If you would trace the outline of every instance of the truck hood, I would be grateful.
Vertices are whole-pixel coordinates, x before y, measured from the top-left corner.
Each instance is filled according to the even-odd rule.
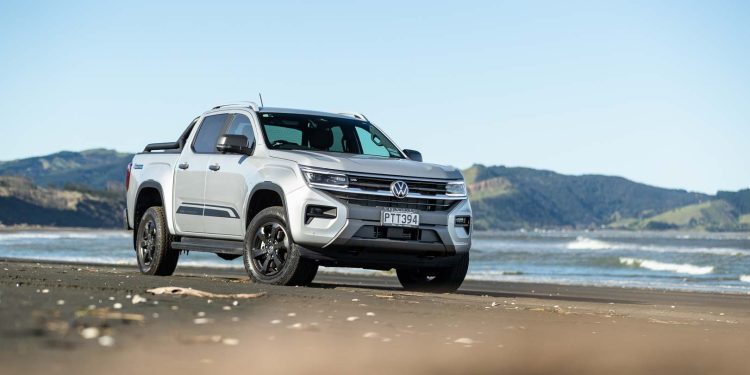
[[[349,172],[355,172],[371,174],[377,174],[424,178],[443,179],[464,179],[459,170],[453,167],[427,163],[404,159],[395,159],[364,155],[306,151],[302,150],[269,150],[270,157],[292,161],[304,166]]]

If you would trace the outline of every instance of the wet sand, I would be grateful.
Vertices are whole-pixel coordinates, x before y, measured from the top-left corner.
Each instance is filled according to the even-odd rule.
[[[256,372],[261,373],[452,373],[601,374],[666,373],[694,374],[750,374],[750,296],[514,283],[467,282],[458,294],[411,293],[400,290],[395,278],[321,274],[312,287],[279,287],[251,283],[242,272],[214,269],[179,268],[173,277],[145,277],[130,267],[0,261],[0,358],[3,373],[85,374],[146,372],[171,374]],[[258,298],[205,298],[147,294],[146,289],[166,286],[188,287],[214,293],[266,293]]]

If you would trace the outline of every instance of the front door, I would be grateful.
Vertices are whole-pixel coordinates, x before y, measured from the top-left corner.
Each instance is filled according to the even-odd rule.
[[[204,219],[206,233],[219,235],[239,239],[244,237],[245,231],[242,220],[244,214],[245,204],[250,192],[248,187],[252,187],[259,181],[258,166],[255,159],[251,156],[232,154],[213,154],[209,164],[210,169],[206,177],[206,185]],[[245,114],[233,114],[225,134],[245,135],[248,139],[248,146],[252,146],[255,140],[252,122]]]
[[[205,233],[204,217],[206,176],[211,158],[216,151],[216,143],[229,116],[225,114],[204,117],[192,142],[185,145],[180,157],[175,171],[174,188],[175,228],[178,234],[200,234]]]

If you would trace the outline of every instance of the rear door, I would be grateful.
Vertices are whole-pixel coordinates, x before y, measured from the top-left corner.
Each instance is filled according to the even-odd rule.
[[[208,171],[206,178],[206,194],[204,220],[206,233],[237,239],[243,238],[245,233],[241,217],[244,213],[245,203],[249,196],[251,188],[259,182],[259,162],[253,156],[217,153],[211,156],[210,165],[212,169]],[[232,134],[245,135],[248,139],[248,146],[252,146],[255,141],[254,124],[250,117],[241,113],[234,113],[231,118],[224,134]]]
[[[205,181],[211,157],[216,153],[216,144],[223,131],[229,116],[228,114],[219,114],[204,117],[201,122],[191,144],[185,146],[181,154],[175,174],[174,191],[175,227],[178,234],[200,234],[205,233],[205,227],[203,217],[205,206]]]

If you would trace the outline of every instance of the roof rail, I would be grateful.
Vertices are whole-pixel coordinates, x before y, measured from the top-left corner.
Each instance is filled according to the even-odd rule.
[[[338,114],[348,116],[364,121],[369,122],[369,121],[365,115],[360,113],[352,112],[343,112]]]
[[[212,110],[227,107],[238,107],[249,108],[257,112],[259,109],[258,105],[254,102],[250,101],[240,101],[236,102],[218,105],[212,108]]]

